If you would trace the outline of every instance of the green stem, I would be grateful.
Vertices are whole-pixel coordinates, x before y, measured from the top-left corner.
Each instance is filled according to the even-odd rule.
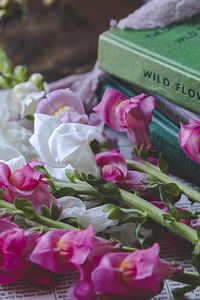
[[[101,196],[103,195],[96,190],[92,186],[85,182],[79,183],[63,182],[59,181],[55,181],[54,183],[57,189],[58,188],[71,188],[75,190],[78,194],[85,195],[95,195],[99,197],[103,197]]]
[[[176,221],[168,221],[164,219],[164,212],[149,202],[141,198],[136,195],[121,189],[120,190],[122,200],[121,201],[125,204],[132,206],[140,210],[145,211],[150,218],[161,225],[165,227],[174,233],[178,235],[179,235],[193,244],[195,244],[198,239],[196,231],[188,226],[180,222]]]
[[[176,180],[165,174],[161,172],[154,167],[149,163],[148,162],[144,162],[144,164],[136,161],[131,160],[127,160],[128,167],[131,169],[143,172],[151,176],[152,176],[160,181],[165,184],[173,183],[177,184],[184,194],[188,196],[191,200],[198,202],[200,202],[200,193],[193,189],[182,183],[177,182]]]
[[[36,215],[32,218],[28,218],[28,217],[24,215],[23,211],[20,210],[15,207],[14,205],[3,200],[0,200],[0,208],[8,209],[8,210],[12,212],[12,214],[17,215],[23,216],[25,218],[37,223],[49,227],[47,228],[64,229],[76,229],[76,228],[70,225],[57,221],[38,215]]]
[[[180,222],[176,221],[169,221],[165,220],[163,215],[165,214],[162,210],[158,208],[149,202],[139,197],[134,194],[121,189],[120,188],[121,198],[121,202],[137,209],[143,212],[146,212],[149,217],[150,218],[176,234],[179,235],[193,244],[195,244],[198,239],[197,236],[197,232],[193,229],[186,225]],[[77,193],[84,194],[88,193],[92,194],[93,193],[95,189],[91,186],[88,184],[83,183],[81,184],[73,183],[67,184],[69,183],[64,183],[66,184],[77,191]]]

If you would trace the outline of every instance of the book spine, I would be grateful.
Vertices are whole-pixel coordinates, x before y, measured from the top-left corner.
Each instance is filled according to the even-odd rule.
[[[117,77],[151,92],[162,96],[171,101],[196,113],[200,113],[200,77],[187,72],[172,65],[170,61],[167,63],[161,60],[161,59],[142,53],[141,49],[139,50],[129,45],[123,44],[123,41],[115,39],[112,35],[113,34],[108,32],[101,35],[99,39],[99,45],[98,58],[99,66],[108,73]]]
[[[153,145],[157,150],[161,151],[166,158],[171,164],[172,170],[178,171],[181,176],[191,179],[194,182],[199,185],[200,183],[200,166],[195,163],[184,153],[180,147],[178,140],[178,131],[179,131],[178,127],[158,112],[154,110],[153,118],[152,122],[150,126],[151,140]]]

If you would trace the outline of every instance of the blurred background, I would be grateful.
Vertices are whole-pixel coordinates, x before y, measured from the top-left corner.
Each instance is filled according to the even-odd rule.
[[[140,6],[143,1],[135,0],[56,0],[0,0],[0,16],[2,15],[0,22],[0,45],[7,53],[14,62],[14,64],[27,64],[30,73],[39,72],[43,74],[48,82],[53,81],[72,74],[77,74],[89,71],[93,66],[96,60],[98,35],[105,30],[109,28],[109,23],[111,19],[119,19],[126,16]]]

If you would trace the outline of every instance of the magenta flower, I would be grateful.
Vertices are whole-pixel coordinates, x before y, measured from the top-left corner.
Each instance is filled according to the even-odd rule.
[[[181,125],[181,128],[178,135],[179,142],[181,147],[186,154],[194,161],[199,164],[200,164],[200,121],[190,120],[188,125]]]
[[[15,229],[19,227],[15,224],[15,223],[10,220],[10,218],[3,218],[1,219],[0,220],[0,233],[5,231],[6,230]]]
[[[93,272],[98,265],[102,258],[105,254],[114,252],[119,251],[121,246],[118,244],[112,242],[112,241],[99,238],[95,237],[92,251],[91,252],[84,264],[79,267],[80,275],[79,279],[78,280],[75,285],[71,288],[70,289],[68,295],[71,300],[97,300],[96,293],[91,277],[92,272]]]
[[[47,95],[44,99],[40,101],[36,109],[36,113],[40,113],[58,117],[62,122],[69,123],[87,123],[88,118],[87,118],[82,101],[78,96],[69,89],[68,88],[66,89],[62,89],[54,91],[48,94]]]
[[[97,295],[99,296],[104,295],[120,297],[124,299],[145,299],[149,299],[160,292],[161,284],[163,280],[173,278],[174,275],[181,270],[179,267],[160,260],[159,257],[159,253],[160,249],[158,244],[154,244],[151,248],[143,250],[139,250],[132,253],[110,253],[104,256],[97,267],[92,273],[92,281]]]
[[[129,171],[126,162],[124,158],[120,152],[120,150],[116,149],[118,150],[114,150],[100,153],[96,155],[96,161],[97,165],[101,168],[102,172],[102,176],[104,180],[109,181],[116,183],[122,187],[131,190],[133,189],[139,191],[143,191],[146,185],[142,182],[147,178],[147,175],[141,172],[135,171]]]
[[[96,106],[93,110],[99,114],[106,124],[114,130],[120,132],[126,132],[131,143],[139,147],[142,145],[150,149],[151,145],[149,134],[149,124],[151,121],[152,116],[152,112],[155,107],[156,103],[155,98],[150,96],[148,97],[144,94],[139,95],[133,98],[128,99],[120,92],[116,90],[112,89],[107,89],[104,93],[101,103]]]
[[[94,237],[94,232],[92,226],[90,226],[85,230],[80,231],[72,230],[54,230],[49,232],[45,234],[41,237],[30,258],[31,261],[48,270],[56,273],[65,274],[77,269],[81,265],[83,264],[89,255],[93,247]]]
[[[35,233],[25,232],[22,229],[16,228],[12,229],[6,230],[0,233],[0,284],[6,284],[14,282],[22,278],[29,268],[31,264],[28,259],[29,255],[33,248],[35,244],[38,234]]]
[[[36,171],[33,169],[37,166],[42,166],[43,163],[36,161],[31,161],[22,168],[17,170],[12,173],[9,167],[5,164],[0,162],[0,188],[4,190],[3,197],[6,201],[13,202],[15,198],[23,198],[32,202],[34,208],[38,211],[41,205],[46,205],[48,208],[55,199],[52,194],[48,190],[48,185],[44,178],[44,174]]]

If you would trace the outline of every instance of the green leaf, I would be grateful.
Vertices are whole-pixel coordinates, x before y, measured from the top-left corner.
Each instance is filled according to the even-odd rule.
[[[166,159],[161,155],[163,154],[160,154],[158,161],[159,168],[161,171],[162,172],[166,174],[168,171],[168,163]]]
[[[11,61],[8,57],[5,52],[1,47],[0,49],[0,73],[5,74],[12,74],[13,70],[13,65]]]
[[[197,242],[195,246],[194,250],[192,254],[192,259],[191,261],[193,266],[195,266],[199,273],[200,271],[200,242]]]
[[[35,73],[31,75],[29,79],[29,81],[33,82],[37,87],[39,90],[43,91],[44,89],[44,76],[43,78],[42,74],[38,73]]]
[[[101,182],[98,186],[98,191],[108,197],[110,197],[114,199],[119,200],[121,199],[121,195],[119,189],[117,185],[111,182]]]
[[[113,220],[118,220],[122,218],[120,217],[124,214],[123,213],[119,207],[113,204],[107,204],[104,209],[104,210],[102,211],[107,212],[109,213],[108,218],[108,219]]]
[[[25,118],[29,121],[34,121],[34,115],[29,115],[25,116]]]
[[[141,232],[142,224],[137,224],[135,228],[135,234],[138,241],[142,247],[145,247],[146,243],[146,239]]]
[[[196,288],[196,286],[190,285],[185,285],[185,286],[178,288],[174,288],[176,289],[172,290],[173,295],[177,297],[181,297],[181,299],[183,299],[182,296],[183,298],[184,294],[192,291]]]
[[[77,179],[81,179],[80,176],[77,171],[67,169],[65,173],[67,177],[71,182],[75,182],[76,180]]]
[[[56,203],[52,203],[50,210],[50,214],[52,219],[55,220],[57,220],[59,217],[61,213],[61,211],[57,204]]]
[[[62,188],[58,190],[55,192],[54,191],[54,195],[56,198],[60,198],[66,196],[75,196],[76,194],[76,193],[75,189],[68,187],[64,187],[66,188]]]
[[[27,67],[22,65],[19,65],[15,67],[14,70],[13,74],[15,78],[18,82],[24,82],[28,80],[28,72]]]
[[[166,184],[162,186],[162,191],[167,195],[169,196],[167,197],[176,198],[177,198],[181,196],[182,192],[178,185],[174,183],[168,183],[170,184]]]
[[[47,218],[51,218],[50,210],[47,206],[43,205],[41,207],[41,215]]]
[[[6,79],[7,78],[4,78],[1,74],[0,77],[0,88],[10,88],[10,84],[9,83]]]
[[[182,193],[181,189],[179,188],[177,184],[173,183],[168,183],[170,184],[162,184],[159,186],[159,190],[161,201],[162,201],[168,204],[169,209],[173,209],[174,202],[180,199],[180,197]]]
[[[16,208],[22,211],[23,211],[25,218],[32,219],[33,219],[35,215],[35,211],[32,205],[33,204],[24,199],[15,199],[14,204]]]
[[[193,220],[197,218],[195,214],[195,213],[192,212],[187,210],[183,210],[175,209],[173,213],[174,218],[177,220],[187,219],[188,220]]]
[[[164,220],[172,222],[176,221],[174,217],[172,215],[168,214],[163,214],[163,216]]]

